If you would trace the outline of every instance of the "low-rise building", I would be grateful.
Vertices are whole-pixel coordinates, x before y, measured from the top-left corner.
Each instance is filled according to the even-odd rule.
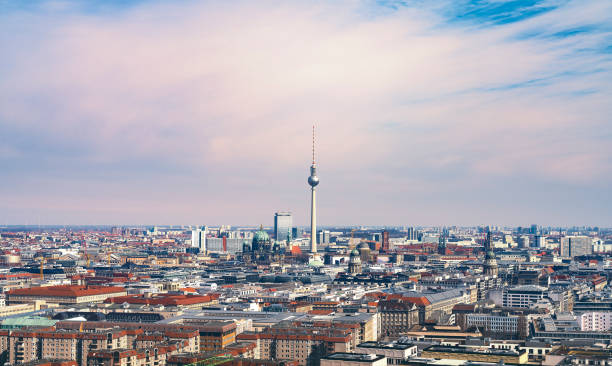
[[[421,357],[427,358],[457,360],[465,360],[475,362],[493,362],[497,363],[501,362],[511,364],[524,364],[528,362],[528,355],[526,351],[517,351],[493,349],[482,350],[458,346],[451,346],[433,345],[424,349],[421,354]]]
[[[370,354],[344,353],[335,353],[328,356],[321,358],[320,366],[385,366],[388,364],[385,356]]]
[[[353,352],[363,354],[374,354],[384,356],[387,358],[387,365],[398,365],[403,363],[411,357],[416,357],[418,352],[417,346],[413,344],[397,343],[369,342],[359,343]]]

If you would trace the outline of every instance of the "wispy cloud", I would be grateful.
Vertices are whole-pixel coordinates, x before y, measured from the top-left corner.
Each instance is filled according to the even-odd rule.
[[[79,2],[42,1],[19,7],[12,2],[0,3],[0,121],[1,203],[0,222],[22,222],[37,215],[43,222],[254,223],[266,221],[275,209],[291,209],[304,224],[308,208],[305,181],[309,156],[309,130],[313,122],[317,123],[321,178],[321,220],[323,224],[362,223],[391,224],[488,223],[604,223],[610,220],[611,145],[611,3],[598,1],[497,1],[323,2],[307,5],[300,2]],[[551,210],[562,203],[577,210]]]

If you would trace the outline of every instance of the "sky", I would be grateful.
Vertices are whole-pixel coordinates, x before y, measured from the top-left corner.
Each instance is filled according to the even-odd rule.
[[[596,225],[612,228],[612,2],[605,0],[558,0],[506,1],[495,0],[317,1],[111,1],[0,1],[0,224],[98,224],[272,225],[274,211],[293,211],[295,225],[308,224],[310,192],[307,182],[311,160],[312,126],[316,124],[316,155],[321,182],[318,188],[318,225]]]

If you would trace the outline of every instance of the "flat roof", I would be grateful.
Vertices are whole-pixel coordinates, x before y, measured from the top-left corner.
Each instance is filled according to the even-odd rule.
[[[404,350],[412,347],[416,347],[416,345],[407,344],[389,343],[388,343],[370,341],[368,342],[364,342],[357,345],[357,347],[364,348],[389,349]]]
[[[336,353],[320,358],[323,360],[339,360],[357,362],[361,362],[368,363],[385,359],[385,356],[378,355],[372,354],[367,354],[345,353]]]

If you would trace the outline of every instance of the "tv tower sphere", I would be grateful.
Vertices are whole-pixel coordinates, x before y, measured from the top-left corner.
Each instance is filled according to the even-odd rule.
[[[308,184],[312,187],[314,188],[315,187],[319,184],[319,179],[316,175],[316,169],[315,165],[312,165],[310,169],[311,170],[311,174],[308,178]]]

